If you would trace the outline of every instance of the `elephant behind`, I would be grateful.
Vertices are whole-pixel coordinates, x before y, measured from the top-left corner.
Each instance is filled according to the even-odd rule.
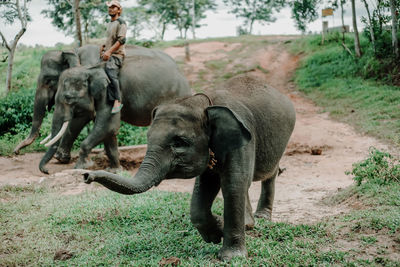
[[[99,47],[96,45],[86,45],[76,50],[76,53],[72,51],[49,51],[42,56],[41,62],[40,73],[38,77],[33,110],[32,127],[29,136],[15,147],[14,152],[17,155],[21,149],[31,144],[38,136],[43,119],[46,113],[46,108],[49,112],[54,105],[55,95],[57,91],[58,81],[61,74],[66,69],[80,65],[91,65],[99,62]]]
[[[144,159],[136,175],[131,179],[103,171],[97,171],[84,174],[85,183],[97,182],[114,191],[124,194],[135,194],[144,192],[157,185],[164,179],[196,177],[190,209],[192,222],[206,242],[220,243],[223,237],[223,245],[219,253],[221,259],[230,259],[235,256],[247,256],[245,244],[245,226],[250,227],[254,226],[254,219],[248,193],[252,181],[262,181],[262,189],[255,216],[270,219],[272,210],[275,188],[275,179],[279,171],[279,163],[295,125],[295,110],[289,99],[257,78],[245,75],[232,78],[213,91],[179,99],[174,102],[160,105],[153,111],[153,122],[148,132],[148,148]],[[224,199],[224,212],[223,219],[211,213],[212,204],[221,188]]]
[[[146,126],[150,124],[152,110],[155,106],[178,97],[190,95],[191,91],[187,80],[180,72],[174,60],[162,51],[138,47],[129,49],[120,72],[120,84],[123,108],[119,114],[111,114],[111,105],[107,99],[107,88],[109,81],[102,66],[94,66],[90,67],[80,66],[65,70],[61,75],[55,100],[55,108],[52,125],[52,139],[48,144],[49,148],[39,164],[39,168],[43,173],[48,173],[45,166],[56,152],[62,155],[69,155],[71,145],[82,128],[89,122],[90,118],[95,116],[95,122],[92,130],[86,139],[82,142],[79,157],[76,168],[84,168],[88,166],[87,158],[92,148],[104,141],[106,153],[110,160],[110,168],[119,168],[119,157],[116,137],[120,124],[120,119],[133,125],[140,126]],[[62,137],[66,133],[69,138]],[[75,124],[71,129],[70,123]],[[58,141],[62,136],[61,143]],[[71,130],[67,132],[69,126]]]

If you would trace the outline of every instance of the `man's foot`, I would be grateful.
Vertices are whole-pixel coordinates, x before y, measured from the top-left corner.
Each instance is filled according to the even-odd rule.
[[[118,105],[120,106],[114,106],[111,111],[111,114],[114,114],[120,112],[121,108],[122,110],[123,104]]]

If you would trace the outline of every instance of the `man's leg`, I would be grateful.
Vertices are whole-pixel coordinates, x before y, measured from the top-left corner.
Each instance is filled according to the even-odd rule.
[[[121,97],[119,79],[119,69],[121,64],[119,59],[115,57],[111,57],[109,61],[107,62],[105,70],[111,82],[110,87],[111,90],[108,91],[108,96],[109,100],[113,103],[113,108],[112,113],[116,113],[119,112],[122,107],[121,102]]]

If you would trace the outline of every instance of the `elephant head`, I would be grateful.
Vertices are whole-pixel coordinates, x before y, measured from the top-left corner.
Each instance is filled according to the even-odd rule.
[[[18,154],[21,149],[31,144],[37,137],[44,117],[46,112],[46,107],[49,112],[54,104],[59,78],[62,72],[65,70],[79,65],[91,65],[99,62],[99,47],[95,45],[86,45],[79,48],[76,52],[64,51],[50,51],[43,55],[41,62],[41,67],[38,79],[34,105],[34,111],[31,131],[28,137],[15,147],[14,153]]]
[[[44,117],[47,109],[49,112],[54,104],[55,96],[57,89],[59,77],[63,71],[71,67],[79,66],[79,59],[77,55],[72,52],[50,51],[43,55],[41,62],[41,67],[39,76],[37,81],[37,85],[34,104],[34,110],[31,130],[28,137],[16,146],[14,153],[18,154],[21,149],[31,144],[37,137]]]
[[[106,89],[109,81],[103,69],[99,67],[91,67],[80,66],[68,69],[63,72],[59,79],[57,92],[55,98],[55,107],[52,124],[51,135],[52,139],[44,146],[50,147],[39,164],[39,169],[46,174],[48,172],[45,166],[57,150],[59,141],[65,132],[71,119],[77,119],[80,117],[88,117],[88,113],[94,118],[94,112],[104,108],[107,90]]]
[[[179,100],[173,104],[165,104],[158,107],[153,111],[153,121],[148,133],[148,148],[144,159],[135,177],[129,179],[103,171],[97,171],[85,174],[84,179],[85,183],[97,182],[114,191],[124,194],[133,194],[145,192],[165,179],[178,178],[192,178],[199,175],[207,170],[210,159],[210,150],[214,152],[218,161],[224,159],[226,153],[245,145],[251,140],[251,135],[241,118],[230,109],[223,106],[211,106],[206,97],[195,96]]]

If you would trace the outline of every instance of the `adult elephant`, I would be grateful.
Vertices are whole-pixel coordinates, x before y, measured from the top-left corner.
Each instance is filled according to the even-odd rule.
[[[44,54],[41,60],[41,67],[39,76],[37,81],[37,85],[34,103],[34,110],[32,122],[32,127],[29,136],[15,147],[14,152],[17,155],[21,149],[29,145],[38,137],[41,125],[47,109],[49,112],[54,104],[58,81],[61,74],[66,69],[80,65],[91,65],[99,62],[99,47],[95,45],[86,45],[76,50],[76,52],[68,51],[50,51]]]
[[[92,130],[86,139],[82,142],[76,168],[86,168],[88,163],[87,157],[93,147],[104,141],[105,150],[109,159],[111,168],[119,168],[119,156],[116,137],[120,124],[120,119],[133,125],[146,126],[151,123],[151,112],[153,108],[163,102],[182,96],[190,95],[191,91],[187,80],[180,72],[174,60],[162,51],[154,50],[141,47],[136,47],[129,50],[120,71],[120,83],[123,107],[120,113],[111,114],[111,105],[107,99],[107,88],[109,81],[105,72],[101,66],[90,67],[80,66],[68,69],[61,74],[56,95],[51,134],[53,139],[46,145],[50,147],[43,157],[38,168],[45,173],[49,173],[45,166],[58,149],[58,153],[67,155],[70,151],[62,151],[63,147],[69,147],[84,126],[95,116],[95,122]],[[60,144],[70,144],[59,147],[60,139],[68,127],[69,122],[74,122],[74,134],[70,134],[73,138],[67,140],[63,138]]]
[[[254,220],[248,194],[248,190],[252,181],[262,181],[262,190],[255,216],[271,219],[275,185],[275,179],[279,171],[279,163],[295,125],[295,110],[289,99],[274,89],[267,86],[259,79],[246,75],[232,78],[215,91],[176,100],[174,103],[161,105],[154,110],[153,121],[148,133],[148,148],[144,160],[135,176],[130,179],[103,171],[97,171],[84,174],[85,183],[97,182],[114,191],[124,194],[135,194],[144,192],[157,185],[164,179],[179,178],[191,178],[197,176],[191,203],[191,220],[206,242],[219,243],[223,237],[223,246],[219,253],[221,259],[228,260],[235,256],[247,256],[245,244],[245,225],[252,228]],[[224,199],[224,212],[223,219],[211,213],[211,205],[221,188]]]

